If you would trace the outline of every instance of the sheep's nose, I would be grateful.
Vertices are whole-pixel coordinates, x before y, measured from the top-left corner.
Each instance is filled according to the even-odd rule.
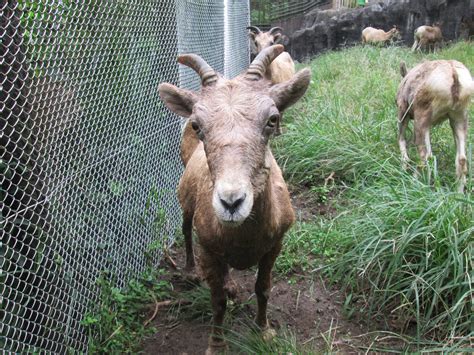
[[[223,207],[231,214],[233,214],[242,204],[246,197],[246,193],[242,192],[237,192],[239,193],[220,193],[219,196],[220,201]]]

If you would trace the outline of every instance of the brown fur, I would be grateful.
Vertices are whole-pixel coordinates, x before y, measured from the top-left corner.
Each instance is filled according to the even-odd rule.
[[[271,80],[273,84],[284,82],[288,80],[293,76],[295,72],[295,68],[293,60],[288,52],[283,52],[271,63],[266,72],[267,79]]]
[[[370,27],[366,27],[362,32],[361,38],[363,43],[381,44],[385,44],[391,40],[395,38],[399,38],[400,33],[396,27],[393,28],[387,32],[383,30]]]
[[[180,156],[184,166],[186,166],[193,153],[200,141],[199,140],[191,126],[191,122],[188,120],[185,125],[182,136],[180,151]]]
[[[437,24],[432,26],[421,26],[416,29],[414,35],[414,43],[412,49],[413,51],[426,49],[433,50],[440,47],[443,40],[441,29]]]
[[[281,249],[284,234],[296,220],[286,185],[281,172],[270,150],[268,139],[275,133],[276,127],[268,128],[268,117],[273,117],[275,112],[281,111],[301,97],[309,83],[309,70],[304,70],[295,75],[290,81],[274,86],[267,79],[251,80],[242,75],[232,80],[226,80],[220,77],[214,85],[204,87],[193,106],[192,111],[184,131],[181,155],[186,167],[178,187],[178,196],[183,212],[183,230],[186,248],[186,268],[191,272],[194,267],[194,257],[192,241],[192,227],[194,227],[201,247],[200,264],[203,275],[210,287],[214,317],[208,352],[214,352],[224,345],[220,339],[226,303],[229,266],[241,270],[258,264],[258,273],[255,289],[258,302],[257,324],[265,331],[269,330],[266,314],[267,303],[271,286],[271,269]],[[216,189],[223,176],[230,175],[237,181],[249,179],[253,204],[250,214],[240,225],[226,225],[216,211],[215,203]],[[189,102],[172,98],[171,84],[161,84],[160,94],[169,108],[178,111],[172,102]],[[191,122],[200,126],[200,139],[196,138]]]
[[[420,157],[423,163],[430,158],[431,154],[429,131],[432,126],[449,119],[454,134],[457,147],[456,168],[457,174],[460,184],[459,190],[463,191],[467,170],[465,152],[465,143],[467,136],[467,129],[468,115],[467,110],[474,87],[470,73],[464,65],[457,61],[437,60],[439,61],[426,61],[412,68],[401,81],[397,95],[399,130],[398,139],[404,163],[408,162],[408,158],[404,133],[410,119],[414,120],[415,143],[417,146]]]

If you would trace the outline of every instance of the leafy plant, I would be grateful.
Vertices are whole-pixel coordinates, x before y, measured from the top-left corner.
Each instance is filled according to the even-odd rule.
[[[146,321],[150,313],[149,305],[157,302],[157,300],[168,298],[170,290],[169,282],[157,280],[161,272],[147,270],[139,278],[130,280],[128,284],[123,290],[113,286],[113,282],[104,275],[97,280],[100,294],[99,302],[92,312],[87,313],[81,322],[88,333],[89,339],[88,352],[93,353],[122,353],[134,351],[143,337],[157,331],[152,327],[146,327]]]

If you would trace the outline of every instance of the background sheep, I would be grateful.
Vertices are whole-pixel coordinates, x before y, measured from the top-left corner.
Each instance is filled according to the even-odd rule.
[[[170,110],[189,119],[188,129],[183,137],[183,141],[194,135],[189,144],[181,146],[188,151],[182,155],[186,166],[178,188],[178,195],[183,212],[183,231],[186,249],[186,268],[193,271],[194,261],[192,238],[193,225],[201,245],[200,264],[204,277],[210,287],[213,312],[213,325],[207,353],[214,353],[226,346],[221,337],[227,297],[225,286],[228,281],[228,266],[243,270],[258,263],[258,274],[255,288],[258,304],[256,322],[261,328],[265,337],[273,336],[274,332],[269,326],[266,313],[271,283],[271,271],[282,246],[283,235],[294,222],[295,218],[288,191],[281,172],[270,150],[269,141],[278,129],[282,111],[297,101],[307,89],[310,79],[310,70],[304,69],[287,81],[273,86],[264,76],[268,66],[283,50],[283,46],[275,45],[262,50],[245,73],[234,79],[227,80],[218,75],[204,60],[196,55],[184,55],[179,57],[179,62],[191,67],[201,75],[202,89],[199,94],[176,87],[170,84],[161,84],[159,88],[160,96]]]
[[[408,160],[405,132],[409,119],[414,119],[414,128],[415,140],[422,163],[432,156],[430,140],[430,128],[434,125],[441,123],[448,118],[453,132],[456,144],[456,174],[459,181],[459,191],[463,191],[466,180],[467,169],[466,146],[468,123],[468,108],[470,97],[474,92],[474,85],[470,72],[462,63],[454,60],[425,61],[407,72],[404,62],[401,66],[401,73],[404,77],[400,84],[397,95],[398,115],[398,124],[399,128],[398,139],[404,165]]]
[[[396,27],[394,27],[387,32],[383,30],[370,27],[366,27],[362,32],[362,43],[381,44],[385,44],[394,39],[400,39],[400,33]]]
[[[267,79],[271,80],[274,84],[283,82],[291,79],[295,72],[295,68],[293,60],[288,52],[283,52],[268,66],[265,75]],[[252,53],[256,54],[260,53],[263,49],[267,48],[272,45],[278,43],[282,37],[282,29],[279,27],[274,27],[266,32],[262,32],[257,26],[250,26],[246,28],[251,31],[249,35]]]
[[[424,49],[428,49],[433,50],[440,47],[443,39],[442,33],[439,24],[436,24],[432,26],[421,26],[416,29],[414,33],[414,43],[412,47],[412,51]]]

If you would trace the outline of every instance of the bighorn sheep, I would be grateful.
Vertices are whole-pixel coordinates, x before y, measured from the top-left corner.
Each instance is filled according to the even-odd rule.
[[[366,27],[362,32],[362,43],[379,44],[385,44],[394,39],[400,39],[400,33],[398,29],[394,27],[387,32],[383,30],[370,27]]]
[[[432,155],[430,141],[430,128],[448,118],[454,135],[457,150],[456,157],[456,173],[459,183],[459,191],[463,191],[466,181],[467,167],[466,150],[465,146],[468,132],[468,108],[470,97],[474,92],[474,85],[470,72],[462,63],[454,60],[423,61],[408,72],[404,63],[401,63],[400,67],[403,78],[400,84],[397,95],[398,117],[398,139],[404,167],[408,161],[407,146],[405,134],[409,119],[414,119],[414,134],[418,152],[423,163]]]
[[[164,83],[159,86],[160,96],[168,108],[177,114],[188,118],[188,124],[183,136],[182,153],[185,169],[178,186],[178,195],[183,213],[183,233],[185,237],[186,259],[186,270],[193,270],[195,265],[192,241],[192,229],[194,225],[201,249],[199,262],[204,277],[210,287],[213,313],[213,323],[207,353],[214,353],[226,346],[222,338],[222,327],[226,306],[226,285],[228,281],[228,266],[241,270],[258,264],[258,273],[255,288],[258,304],[256,322],[262,329],[264,337],[271,337],[275,333],[269,326],[266,313],[271,281],[271,271],[276,258],[281,251],[283,235],[293,223],[295,218],[288,191],[280,170],[270,150],[269,141],[276,131],[280,123],[282,112],[301,98],[310,83],[310,69],[305,69],[297,73],[288,81],[273,85],[265,76],[266,70],[272,61],[283,52],[283,45],[274,45],[261,51],[243,74],[232,80],[225,79],[218,74],[201,58],[193,54],[178,56],[179,62],[192,68],[200,75],[202,82],[201,93],[196,93]]]
[[[424,49],[431,49],[433,50],[440,46],[443,39],[442,33],[439,24],[436,24],[432,26],[421,26],[416,29],[414,33],[414,43],[412,47],[412,51]]]
[[[271,80],[275,84],[287,81],[295,74],[295,68],[293,60],[288,52],[283,52],[269,65],[265,74],[267,79]],[[274,27],[266,32],[262,32],[257,26],[250,26],[246,28],[250,30],[249,34],[251,46],[253,54],[258,54],[264,49],[278,42],[281,38],[282,34],[281,33],[282,29],[279,27]]]

